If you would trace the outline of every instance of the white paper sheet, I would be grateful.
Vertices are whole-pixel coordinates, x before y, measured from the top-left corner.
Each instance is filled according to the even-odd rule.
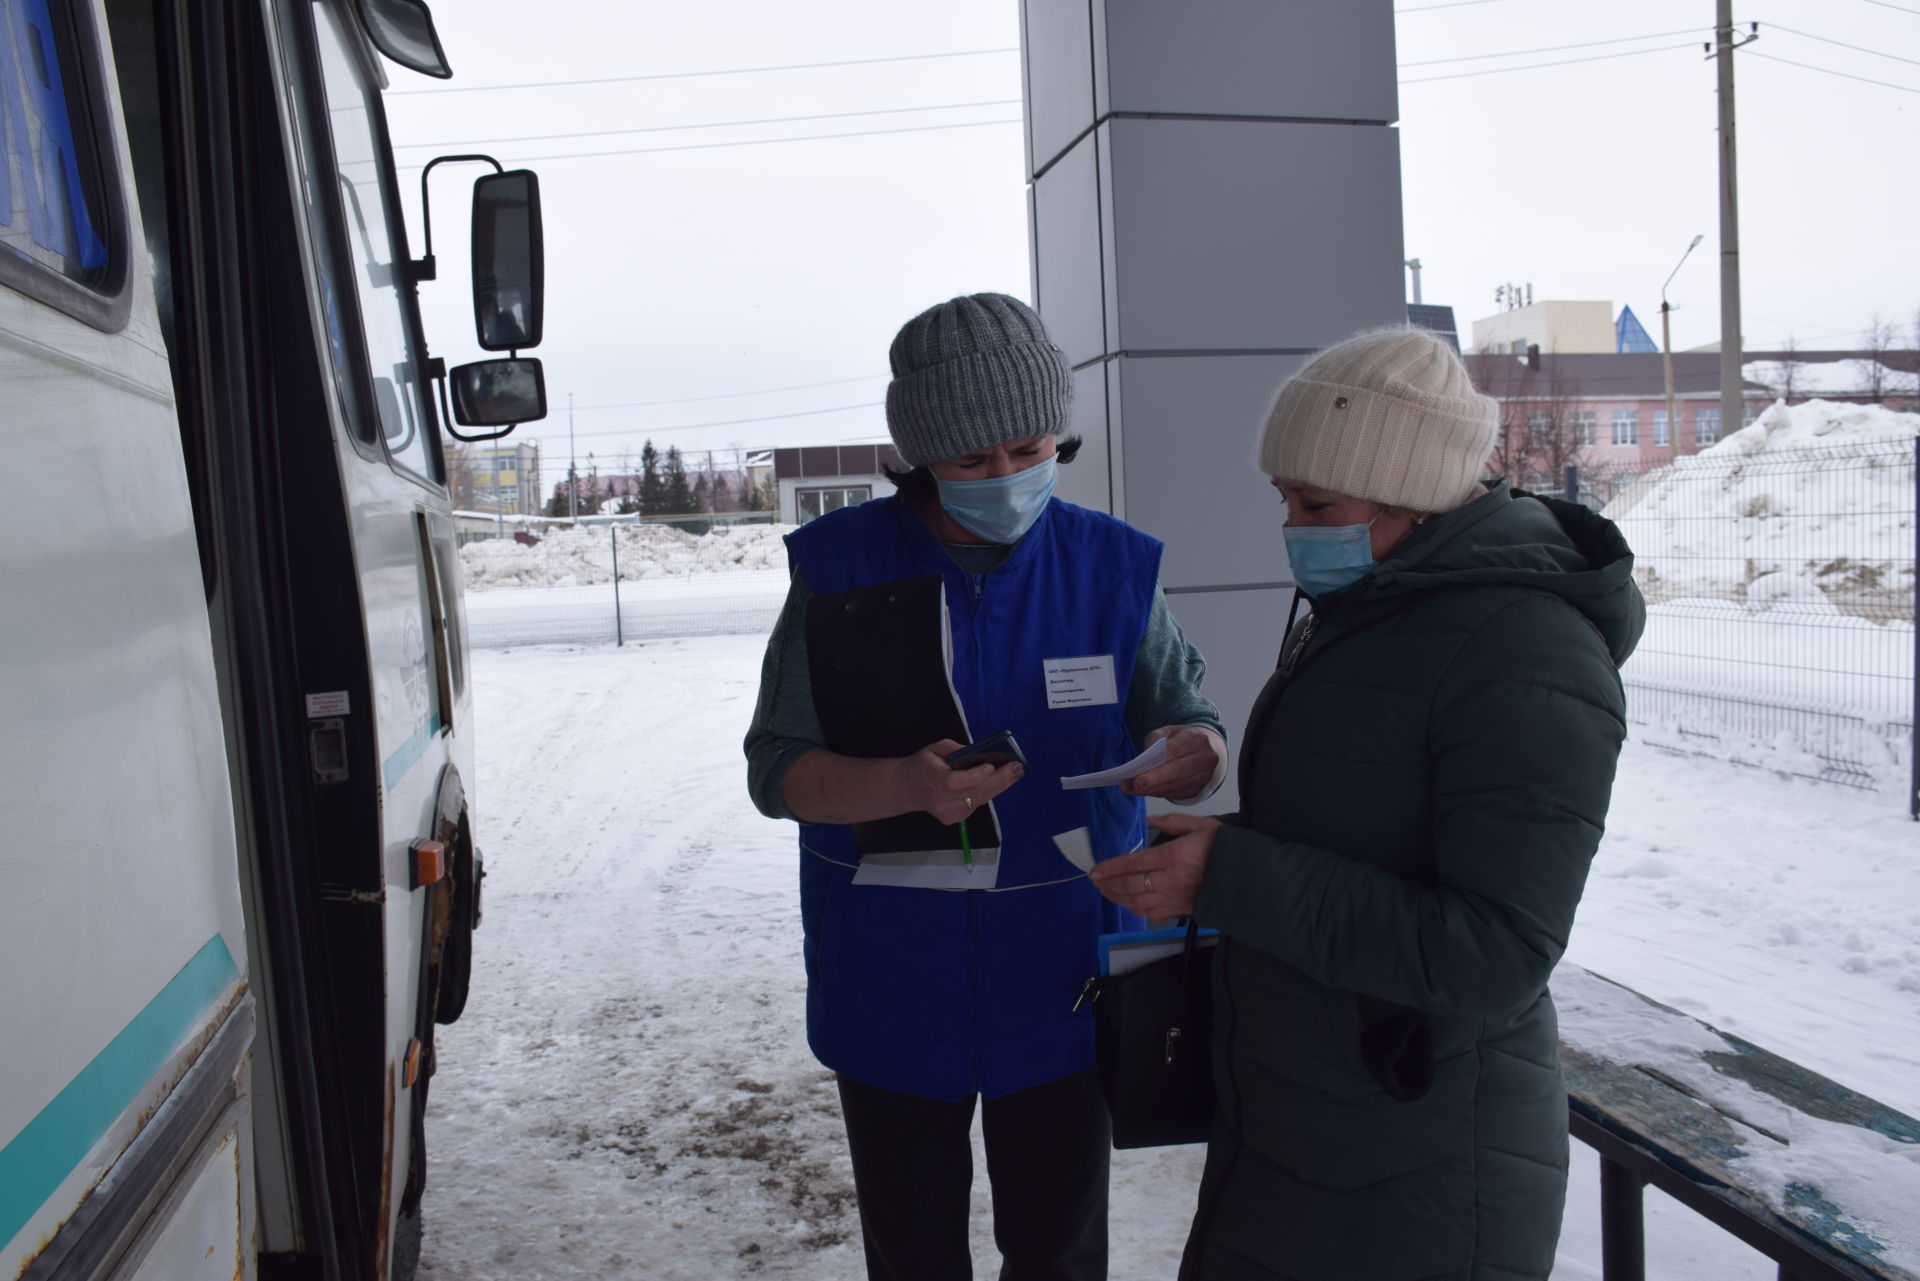
[[[1164,763],[1167,758],[1166,739],[1161,739],[1126,763],[1106,770],[1074,776],[1062,777],[1061,782],[1063,789],[1074,790],[1111,786],[1149,771]]]
[[[1089,829],[1085,826],[1055,835],[1052,839],[1060,853],[1081,872],[1090,872],[1095,864],[1091,846]]]

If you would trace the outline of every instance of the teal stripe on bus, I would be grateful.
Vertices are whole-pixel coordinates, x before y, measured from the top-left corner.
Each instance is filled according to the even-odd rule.
[[[441,731],[441,718],[436,714],[425,724],[419,727],[385,762],[383,768],[383,779],[386,790],[390,792],[421,757],[434,737]]]
[[[212,1005],[240,976],[223,938],[217,933],[71,1082],[0,1151],[0,1244],[12,1239],[134,1101],[142,1090],[203,1019]]]

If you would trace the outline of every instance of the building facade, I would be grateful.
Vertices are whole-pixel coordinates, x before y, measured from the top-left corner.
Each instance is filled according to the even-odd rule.
[[[907,469],[890,443],[779,448],[772,451],[772,471],[778,493],[778,521],[789,524],[801,524],[840,507],[855,505],[893,492],[884,470],[889,467],[902,473]]]
[[[1746,381],[1743,422],[1729,425],[1721,421],[1718,357],[1716,353],[1689,352],[1673,354],[1674,416],[1669,422],[1663,359],[1659,353],[1543,353],[1536,349],[1523,356],[1482,352],[1466,358],[1477,388],[1500,403],[1500,429],[1492,468],[1523,488],[1560,491],[1568,467],[1580,468],[1582,495],[1603,504],[1618,490],[1654,468],[1709,446],[1756,418],[1775,398],[1764,384]]]
[[[1540,301],[1509,309],[1472,322],[1472,349],[1477,352],[1523,355],[1531,345],[1544,353],[1614,353],[1617,345],[1616,323],[1611,301]]]
[[[508,516],[538,513],[541,509],[540,459],[538,441],[519,443],[486,443],[470,446],[467,454],[468,468],[472,481],[471,510]]]

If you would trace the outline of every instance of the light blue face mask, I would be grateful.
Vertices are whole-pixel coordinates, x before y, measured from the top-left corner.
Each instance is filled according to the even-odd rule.
[[[1376,565],[1371,553],[1370,521],[1364,524],[1333,527],[1284,527],[1282,531],[1294,580],[1306,595],[1316,600],[1354,584],[1367,575]]]
[[[935,476],[941,503],[946,512],[965,529],[993,543],[1010,544],[1019,540],[1038,519],[1045,509],[1057,481],[1056,458],[1051,458],[1010,475],[970,481],[953,481]]]

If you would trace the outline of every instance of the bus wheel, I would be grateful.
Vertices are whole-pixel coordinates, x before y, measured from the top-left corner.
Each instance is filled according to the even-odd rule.
[[[473,844],[467,816],[462,812],[453,857],[451,921],[441,953],[435,1005],[435,1021],[444,1024],[452,1023],[460,1017],[468,998],[472,970],[473,934],[479,923],[481,911],[481,884],[485,874],[482,856]]]

